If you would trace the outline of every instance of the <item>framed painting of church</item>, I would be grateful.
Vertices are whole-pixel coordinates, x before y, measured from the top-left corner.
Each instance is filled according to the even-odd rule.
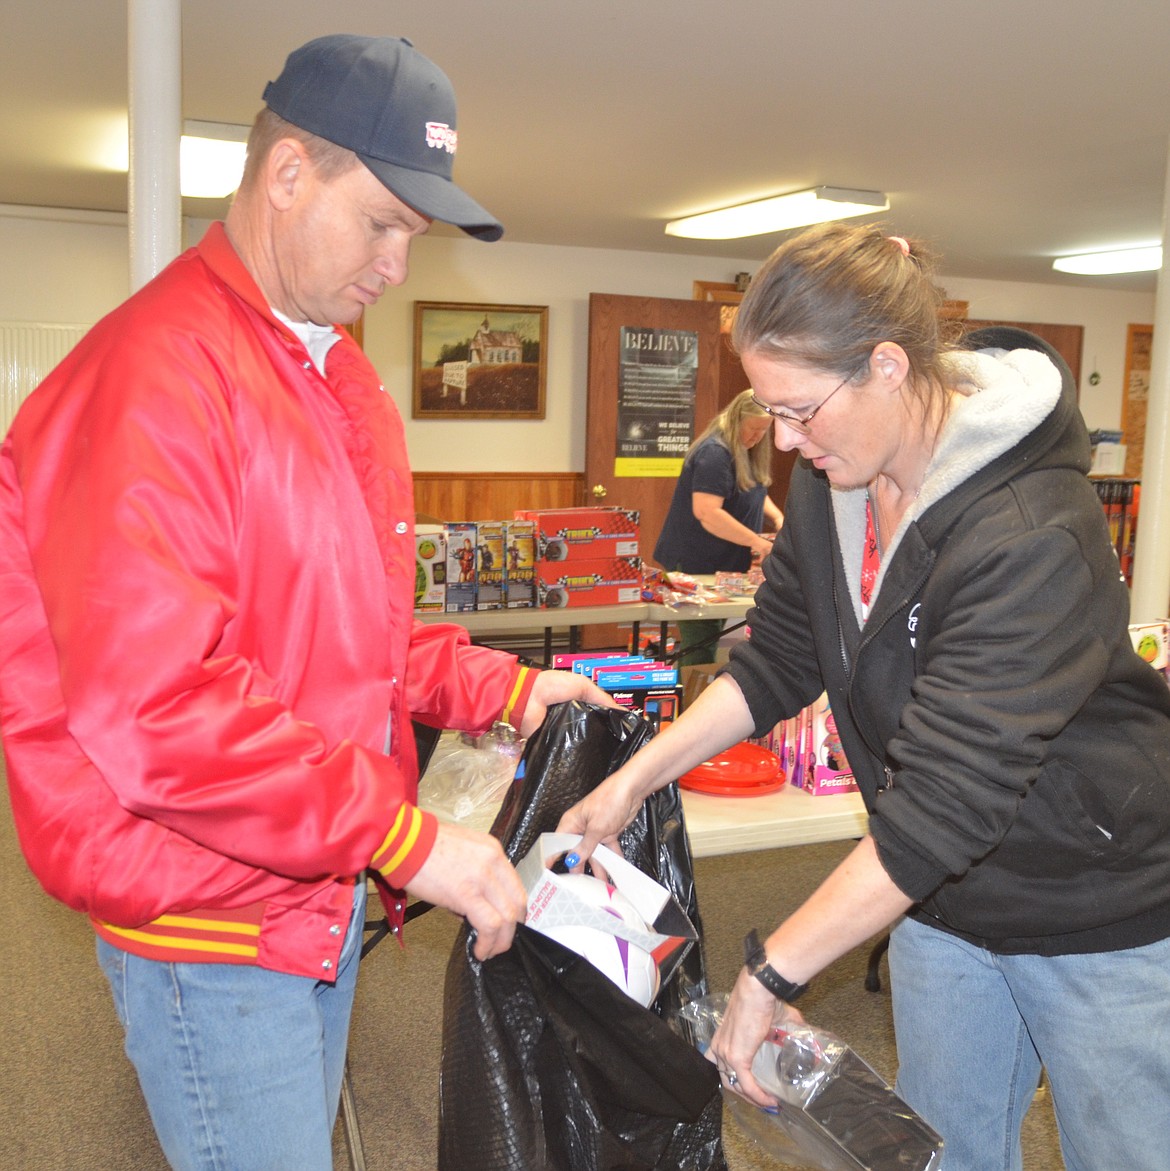
[[[547,330],[548,306],[536,306],[416,301],[414,317],[413,418],[471,419],[477,418],[543,419],[545,415]]]

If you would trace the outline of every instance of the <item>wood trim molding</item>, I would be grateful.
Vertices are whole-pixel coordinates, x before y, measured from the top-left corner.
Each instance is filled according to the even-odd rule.
[[[575,507],[584,504],[585,480],[582,472],[417,472],[413,472],[415,512],[446,521],[467,521],[511,519],[517,509]]]

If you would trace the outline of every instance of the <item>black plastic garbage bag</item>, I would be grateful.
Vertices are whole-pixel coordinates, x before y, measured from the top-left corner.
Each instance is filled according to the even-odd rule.
[[[474,958],[469,928],[463,928],[453,949],[445,984],[438,1171],[727,1171],[721,1143],[722,1103],[716,1069],[667,1024],[667,1018],[685,1003],[707,994],[701,949],[693,946],[650,1010],[638,1005],[580,956],[535,931],[521,926],[511,950],[482,964]],[[562,814],[634,754],[654,733],[638,714],[571,702],[552,707],[541,729],[529,740],[517,778],[492,828],[514,863],[525,856],[541,834],[554,831]],[[702,933],[678,787],[672,784],[651,797],[620,839],[624,857],[667,888]]]

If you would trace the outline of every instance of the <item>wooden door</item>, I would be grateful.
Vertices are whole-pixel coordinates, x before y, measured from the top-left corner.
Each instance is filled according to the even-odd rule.
[[[737,354],[731,349],[730,334],[734,319],[735,305],[724,302],[721,306],[721,334],[719,350],[719,392],[718,405],[721,410],[743,390],[748,388],[750,383]],[[798,456],[795,449],[783,451],[773,447],[772,464],[772,480],[769,490],[769,496],[783,512],[785,505],[791,474]]]
[[[622,295],[590,294],[585,503],[636,509],[640,514],[640,554],[649,564],[672,498],[676,476],[616,476],[621,354],[621,332],[624,327],[693,331],[699,337],[693,424],[696,435],[719,409],[718,348],[720,344],[719,307],[715,303]],[[629,633],[614,626],[592,626],[582,632],[582,645],[591,648],[623,646]]]
[[[976,320],[968,319],[965,323],[966,330],[970,331],[993,326],[1010,326],[1026,330],[1046,341],[1064,358],[1070,369],[1079,399],[1079,391],[1083,346],[1083,326],[994,320]]]
[[[699,347],[693,424],[696,435],[718,410],[719,307],[715,303],[622,295],[590,294],[586,474],[586,503],[634,509],[640,512],[640,548],[643,559],[649,561],[669,507],[676,481],[674,476],[616,476],[619,377],[621,361],[620,340],[622,327],[691,331],[697,334]]]

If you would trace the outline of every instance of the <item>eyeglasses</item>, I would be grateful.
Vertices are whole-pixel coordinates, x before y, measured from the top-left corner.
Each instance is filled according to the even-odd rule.
[[[848,374],[821,402],[808,413],[801,417],[794,416],[782,410],[770,406],[761,402],[753,392],[752,399],[755,404],[768,415],[801,434],[810,434],[809,424],[815,416],[823,407],[849,380]]]

